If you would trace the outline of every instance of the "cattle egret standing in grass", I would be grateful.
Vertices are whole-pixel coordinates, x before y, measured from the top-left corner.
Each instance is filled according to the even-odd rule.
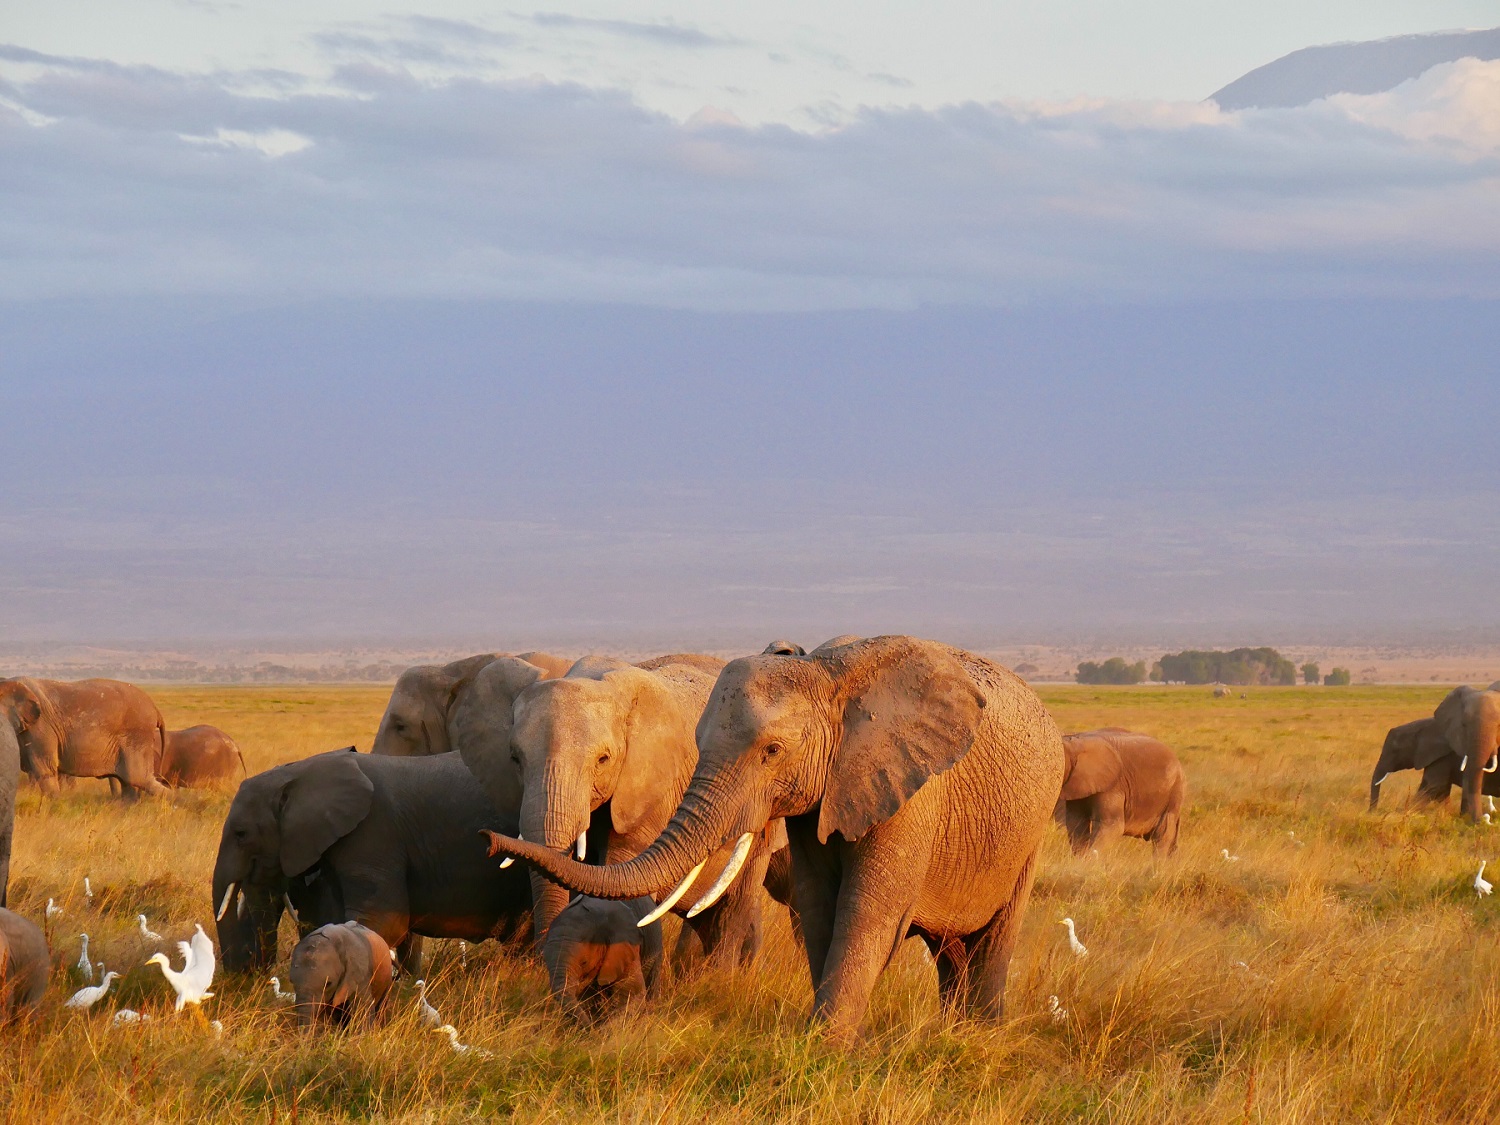
[[[442,1021],[439,1012],[427,1001],[425,993],[425,979],[420,979],[415,982],[418,995],[417,1003],[419,1019],[423,1025],[436,1028],[442,1026]]]
[[[447,1035],[452,1049],[456,1054],[465,1055],[472,1053],[481,1058],[493,1058],[493,1053],[461,1043],[456,1028],[450,1024],[444,1024],[432,1030]]]
[[[148,960],[147,965],[159,964],[163,974],[178,996],[174,1010],[180,1012],[189,1004],[199,1006],[203,1000],[214,995],[209,989],[215,972],[215,956],[212,943],[199,924],[191,942],[178,942],[178,948],[184,959],[184,968],[174,972],[166,955],[158,953]]]
[[[209,1025],[215,1038],[222,1039],[225,1029],[223,1024],[219,1019],[214,1019]]]
[[[65,1007],[87,1011],[106,994],[113,979],[117,978],[120,974],[113,972],[106,972],[100,985],[85,987],[76,992],[70,999],[65,1002]]]
[[[1480,897],[1491,895],[1492,889],[1492,884],[1483,878],[1483,874],[1487,861],[1482,861],[1478,872],[1475,877],[1472,885]]]
[[[55,905],[53,898],[49,897],[45,911],[45,918],[49,924],[59,917],[63,914],[63,909]]]
[[[1065,1022],[1067,1018],[1067,1010],[1061,1007],[1059,999],[1055,994],[1048,997],[1048,1008],[1051,1019],[1054,1024],[1061,1024]]]
[[[115,1026],[147,1022],[151,1018],[129,1008],[117,1010],[111,1022]]]
[[[1076,956],[1083,957],[1087,955],[1088,949],[1077,937],[1074,920],[1070,917],[1066,917],[1059,922],[1067,928],[1070,948]]]
[[[138,924],[141,935],[148,941],[155,942],[159,942],[163,940],[161,935],[149,929],[146,915],[140,914],[138,917]]]
[[[93,905],[93,893],[89,877],[84,877],[84,884],[86,900],[86,905],[91,909]]]
[[[1228,862],[1239,862],[1241,857],[1235,855],[1231,855],[1227,849],[1221,849],[1221,854],[1224,860]]]
[[[1486,795],[1485,799],[1487,803],[1487,811],[1490,813],[1495,813],[1497,809],[1494,798],[1495,797]]]
[[[295,1002],[295,993],[283,991],[278,977],[273,976],[270,981],[274,999],[283,1002]]]
[[[81,942],[81,953],[76,968],[86,981],[93,983],[95,975],[94,967],[89,958],[88,951],[89,935],[83,932],[80,936]]]

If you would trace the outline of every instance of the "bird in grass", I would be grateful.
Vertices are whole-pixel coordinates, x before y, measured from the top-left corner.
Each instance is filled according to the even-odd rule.
[[[1048,1009],[1051,1020],[1054,1024],[1061,1024],[1065,1022],[1067,1018],[1067,1010],[1061,1006],[1058,996],[1052,994],[1048,999]]]
[[[1237,855],[1233,855],[1226,849],[1221,849],[1221,854],[1224,860],[1228,862],[1239,862],[1241,857]]]
[[[208,1025],[216,1039],[222,1039],[224,1035],[225,1029],[222,1021],[215,1019]]]
[[[153,942],[162,942],[162,936],[148,927],[146,914],[138,914],[138,927],[142,937],[148,941]]]
[[[80,936],[81,942],[81,953],[75,967],[85,980],[92,984],[95,978],[94,966],[89,958],[88,951],[89,935],[83,932]]]
[[[460,938],[459,943],[461,959],[461,966],[466,969],[468,965],[468,943]]]
[[[1487,896],[1492,893],[1492,884],[1488,881],[1484,879],[1483,874],[1487,861],[1482,861],[1478,872],[1475,877],[1472,885],[1480,897]]]
[[[483,1049],[460,1043],[458,1031],[452,1024],[444,1024],[432,1030],[447,1035],[452,1050],[457,1054],[464,1055],[473,1054],[481,1058],[493,1058],[492,1053]]]
[[[273,994],[274,999],[281,1002],[295,1002],[295,993],[283,991],[278,977],[273,976],[269,981]]]
[[[84,877],[84,884],[86,901],[86,905],[92,909],[94,896],[89,877]]]
[[[128,1024],[135,1024],[149,1021],[151,1017],[128,1008],[117,1010],[111,1022],[113,1026],[122,1026]]]
[[[188,1005],[200,1006],[203,1000],[215,995],[209,990],[215,971],[215,957],[213,945],[199,924],[191,942],[178,942],[178,950],[184,958],[184,968],[174,972],[166,955],[157,953],[145,963],[160,965],[163,975],[177,994],[174,1011],[180,1012]]]
[[[418,1017],[422,1025],[436,1028],[442,1026],[441,1014],[426,1000],[425,979],[416,980]]]
[[[1088,953],[1088,949],[1077,937],[1074,920],[1069,917],[1064,917],[1059,923],[1067,927],[1070,948],[1077,957],[1085,957]]]
[[[64,1004],[65,1007],[87,1011],[106,994],[112,981],[121,974],[113,972],[106,972],[100,985],[86,987],[79,990]]]
[[[1294,831],[1288,830],[1287,835],[1293,844],[1298,847],[1304,847],[1304,841],[1298,839]]]
[[[1487,803],[1487,810],[1489,813],[1493,813],[1497,812],[1497,809],[1494,797],[1486,795],[1485,799]]]
[[[45,919],[50,924],[63,915],[63,909],[55,905],[54,899],[49,897],[45,911]]]
[[[1493,824],[1490,812],[1485,812],[1482,817],[1482,822],[1488,826]]]

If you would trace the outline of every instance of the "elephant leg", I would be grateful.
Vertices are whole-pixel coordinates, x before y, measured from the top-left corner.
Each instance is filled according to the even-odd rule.
[[[971,1018],[995,1021],[1003,1017],[1008,968],[1020,931],[1020,925],[1033,885],[1038,857],[1034,852],[1017,880],[1011,897],[986,927],[963,939],[968,956],[964,968],[964,994],[966,1014]]]
[[[1164,858],[1170,856],[1176,852],[1180,821],[1178,808],[1174,805],[1164,812],[1151,835],[1155,855]]]
[[[1065,817],[1065,824],[1071,848],[1075,855],[1082,855],[1087,853],[1092,844],[1094,829],[1094,812],[1092,799],[1081,799],[1067,802]]]
[[[53,774],[34,777],[34,780],[44,798],[57,798],[60,793],[60,785],[58,776]]]
[[[403,973],[415,979],[422,977],[422,967],[424,946],[422,937],[409,931],[396,947],[398,962]]]
[[[949,938],[940,942],[931,950],[937,971],[940,1002],[945,1014],[955,1016],[962,1010],[964,985],[968,952],[961,941]]]
[[[692,971],[704,954],[704,944],[698,930],[697,918],[691,921],[684,920],[675,943],[670,961],[673,976],[681,980]]]
[[[1117,841],[1123,836],[1126,821],[1125,798],[1123,794],[1107,793],[1096,797],[1094,824],[1090,846],[1102,849]]]
[[[842,865],[834,846],[817,841],[817,816],[803,815],[786,819],[786,825],[792,856],[792,907],[800,923],[802,941],[807,954],[812,985],[816,988],[823,975],[833,937],[835,916],[838,903]]]
[[[1413,804],[1418,805],[1434,804],[1446,805],[1451,792],[1452,778],[1452,763],[1445,758],[1424,768],[1422,772],[1422,777]]]
[[[876,982],[910,929],[917,882],[908,873],[853,869],[846,878],[839,894],[833,932],[821,979],[816,984],[813,1021],[825,1023],[836,1038],[851,1038],[863,1021]]]

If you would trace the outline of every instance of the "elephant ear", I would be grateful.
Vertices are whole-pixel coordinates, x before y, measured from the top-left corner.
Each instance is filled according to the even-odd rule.
[[[611,822],[616,832],[626,835],[643,823],[667,824],[697,764],[696,725],[713,686],[714,676],[692,665],[671,665],[659,672],[626,667],[608,673],[602,678],[606,684],[628,686],[629,710],[625,717],[623,751],[627,754],[610,801]]]
[[[27,681],[19,679],[8,682],[5,686],[6,693],[11,698],[17,733],[24,732],[39,721],[42,715],[42,710],[40,702],[35,691]]]
[[[1413,764],[1415,769],[1424,769],[1445,757],[1455,753],[1443,726],[1435,719],[1423,721],[1423,725],[1418,730],[1414,741],[1413,756]]]
[[[522,691],[543,677],[542,669],[519,657],[500,656],[479,670],[450,713],[449,724],[453,745],[470,771],[479,781],[497,811],[518,809],[521,797],[521,782],[518,769],[510,757],[515,700]]]
[[[303,873],[319,861],[326,850],[360,824],[368,814],[372,803],[373,784],[360,768],[357,754],[344,751],[336,751],[307,759],[284,787],[280,819],[280,860],[283,873],[289,877]]]
[[[771,641],[762,651],[762,655],[807,656],[806,650],[800,644],[784,639],[779,639]]]
[[[1119,753],[1108,740],[1094,735],[1079,735],[1064,737],[1064,746],[1067,759],[1067,769],[1061,792],[1062,799],[1070,801],[1092,796],[1113,786],[1120,775],[1121,765]]]
[[[842,736],[833,758],[819,816],[818,833],[821,842],[834,832],[853,842],[877,823],[892,817],[928,780],[953,766],[971,748],[986,700],[951,651],[932,643],[882,636],[827,654],[834,676],[853,691],[845,701]]]
[[[1452,750],[1461,756],[1467,754],[1465,725],[1467,702],[1474,689],[1462,684],[1450,692],[1437,707],[1434,714],[1435,721]]]

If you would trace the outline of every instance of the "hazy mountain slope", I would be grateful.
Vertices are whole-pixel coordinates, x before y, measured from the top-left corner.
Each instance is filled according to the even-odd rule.
[[[1373,41],[1316,46],[1299,50],[1251,71],[1210,96],[1225,110],[1297,106],[1337,93],[1371,94],[1388,90],[1438,65],[1471,56],[1486,61],[1500,58],[1500,29],[1402,36]]]

